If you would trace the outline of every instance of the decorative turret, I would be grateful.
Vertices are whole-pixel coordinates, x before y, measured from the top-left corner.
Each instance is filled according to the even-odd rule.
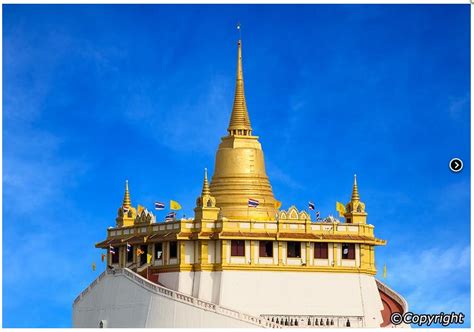
[[[204,173],[204,177],[202,191],[201,196],[197,198],[196,202],[196,206],[199,207],[215,207],[216,202],[215,198],[211,196],[211,192],[209,186],[207,175],[207,168],[205,168]]]
[[[207,169],[205,167],[203,184],[201,196],[196,199],[195,218],[196,221],[200,221],[201,219],[212,220],[216,220],[220,209],[216,207],[216,199],[211,195],[211,191],[209,185],[207,175]]]
[[[252,130],[249,117],[245,98],[244,87],[243,75],[242,56],[242,43],[240,39],[238,42],[238,53],[237,66],[236,83],[233,107],[230,121],[228,129],[229,135],[238,135],[251,136]]]
[[[136,209],[131,206],[131,202],[129,190],[128,185],[128,180],[126,180],[124,197],[122,205],[118,210],[118,215],[116,219],[116,223],[117,227],[123,227],[130,226],[134,224],[134,221],[137,215],[136,213]]]
[[[216,200],[216,206],[221,209],[220,218],[233,220],[250,220],[273,221],[277,212],[276,203],[269,180],[266,174],[263,152],[257,136],[252,136],[252,130],[245,100],[244,89],[242,59],[242,43],[239,39],[238,44],[237,75],[233,108],[228,130],[228,136],[223,137],[216,155],[215,168],[210,187],[212,193]],[[253,200],[253,205],[249,207],[249,200]]]
[[[354,174],[354,181],[352,193],[351,200],[346,206],[346,212],[344,215],[347,223],[362,224],[366,224],[367,213],[365,211],[365,205],[362,201],[361,203],[357,183],[357,178]]]

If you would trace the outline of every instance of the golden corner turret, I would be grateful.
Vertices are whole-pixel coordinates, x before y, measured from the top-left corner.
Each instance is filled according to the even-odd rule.
[[[220,210],[216,205],[216,200],[211,194],[207,176],[207,168],[205,168],[203,184],[202,191],[201,195],[196,199],[196,208],[194,209],[195,215],[195,222],[210,221],[217,220],[219,211]]]
[[[344,216],[347,223],[360,224],[366,224],[367,218],[367,214],[365,211],[365,205],[362,201],[361,203],[357,183],[357,177],[358,176],[354,175],[354,181],[352,193],[351,200],[346,206],[346,212]]]
[[[118,215],[116,219],[116,223],[117,227],[123,227],[132,226],[134,223],[136,216],[137,216],[136,209],[131,206],[131,202],[129,190],[128,185],[128,180],[126,180],[124,197],[122,205],[118,210]]]
[[[253,136],[245,98],[244,89],[242,58],[242,43],[239,39],[238,46],[236,85],[233,107],[228,129],[228,135],[223,137],[216,154],[214,173],[211,182],[210,189],[216,200],[216,206],[220,208],[220,217],[232,220],[247,220],[274,221],[277,212],[276,203],[265,168],[263,152],[257,136]],[[258,200],[258,207],[249,207],[249,199]]]

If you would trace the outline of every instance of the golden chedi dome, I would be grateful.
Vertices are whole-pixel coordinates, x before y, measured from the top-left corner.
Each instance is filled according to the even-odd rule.
[[[252,130],[245,99],[242,62],[242,44],[240,39],[238,45],[237,76],[233,108],[228,129],[228,135],[223,137],[216,154],[214,173],[211,181],[210,190],[216,201],[216,206],[221,209],[220,216],[232,220],[274,220],[277,211],[276,203],[268,177],[266,173],[262,148],[257,136],[252,136]],[[249,207],[249,199],[258,200],[258,207]]]

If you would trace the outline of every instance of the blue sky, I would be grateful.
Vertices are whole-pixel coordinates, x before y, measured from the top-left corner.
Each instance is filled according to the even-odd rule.
[[[276,6],[240,5],[174,6],[4,5],[3,16],[3,326],[8,327],[70,327],[72,301],[104,268],[94,243],[104,239],[107,227],[113,225],[123,196],[124,180],[129,179],[132,202],[152,208],[154,200],[179,200],[186,215],[191,216],[201,185],[204,166],[212,173],[216,148],[226,131],[233,100],[236,58],[236,21],[242,24],[244,71],[246,96],[254,133],[259,136],[265,153],[267,171],[276,197],[286,209],[293,204],[302,209],[313,199],[323,216],[334,213],[335,200],[346,202],[350,198],[353,174],[357,172],[360,193],[378,237],[388,240],[388,245],[376,249],[376,262],[380,271],[387,264],[387,283],[407,299],[412,311],[420,313],[465,312],[470,326],[470,36],[469,5],[334,5]],[[448,170],[448,161],[456,155],[464,160],[464,170],[456,175]],[[98,265],[98,271],[91,271],[92,261]]]

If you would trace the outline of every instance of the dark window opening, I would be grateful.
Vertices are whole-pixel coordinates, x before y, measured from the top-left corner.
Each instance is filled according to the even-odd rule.
[[[300,258],[301,256],[301,243],[299,242],[287,242],[287,257],[294,258]]]
[[[175,258],[177,258],[178,250],[177,241],[172,241],[174,242],[169,242],[170,256],[169,254],[170,259]]]
[[[328,243],[315,243],[314,248],[314,258],[319,259],[327,259],[328,257]]]
[[[146,245],[141,245],[140,247],[141,251],[140,260],[140,265],[146,264],[147,262],[148,246]]]
[[[158,260],[163,259],[163,243],[160,242],[155,244],[155,259]]]
[[[116,253],[111,253],[112,259],[112,264],[118,264],[119,262],[119,248],[114,248],[114,252]]]
[[[133,256],[134,250],[132,245],[128,250],[127,253],[127,262],[133,262]],[[127,247],[128,246],[124,247],[127,248]]]
[[[273,242],[271,241],[260,241],[259,245],[260,257],[273,257]]]
[[[231,256],[245,256],[245,241],[243,240],[231,240]]]
[[[355,259],[355,244],[342,244],[342,259]]]
[[[351,218],[346,218],[346,222],[348,223],[352,223]]]

